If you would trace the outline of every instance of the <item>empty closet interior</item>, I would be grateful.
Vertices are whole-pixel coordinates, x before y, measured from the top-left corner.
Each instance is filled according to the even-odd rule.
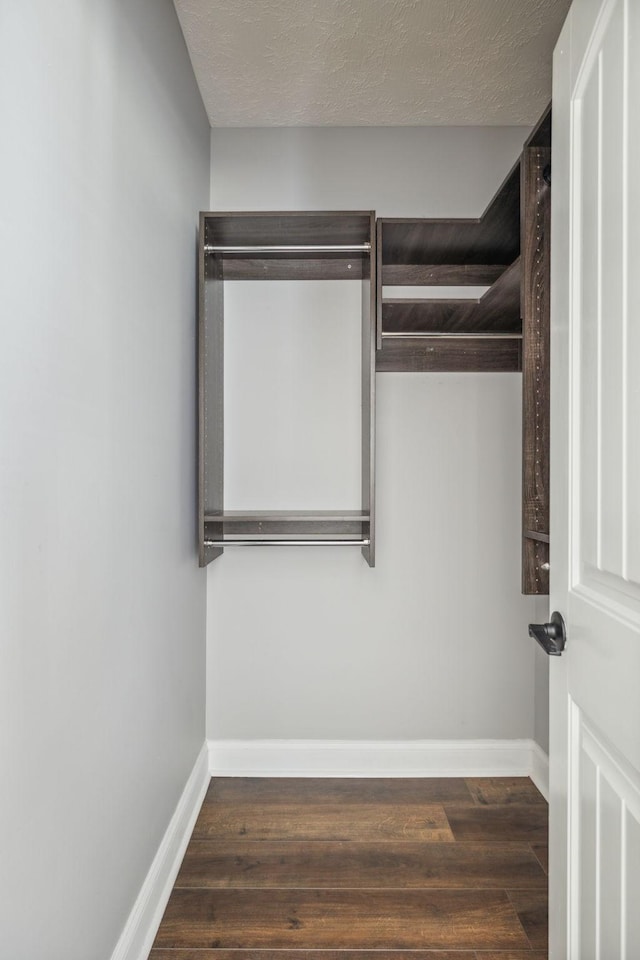
[[[374,402],[375,372],[522,372],[522,593],[548,594],[549,546],[549,269],[551,112],[549,107],[528,139],[518,160],[480,217],[448,219],[410,218],[377,220],[372,213],[205,213],[200,218],[200,561],[203,565],[220,555],[226,545],[293,544],[336,544],[360,546],[369,565],[374,566]],[[361,280],[361,365],[362,399],[361,443],[353,455],[360,458],[362,495],[360,511],[266,510],[226,511],[223,497],[224,430],[224,282],[236,280],[354,280]],[[471,296],[454,295],[459,288],[473,288]]]
[[[268,213],[202,213],[200,231],[199,373],[200,377],[200,562],[202,566],[221,554],[227,546],[296,545],[358,546],[371,567],[375,557],[374,483],[375,297],[375,216],[368,212]],[[308,509],[296,502],[288,509],[270,509],[259,503],[242,510],[226,509],[224,474],[224,378],[225,284],[229,281],[255,281],[261,284],[279,281],[359,281],[360,296],[356,316],[347,319],[358,324],[360,335],[360,439],[348,453],[360,475],[360,508],[344,508],[339,502],[331,509]],[[294,362],[304,363],[304,352],[315,348],[292,337],[277,347],[292,353]],[[337,317],[336,342],[331,344],[334,358],[346,349]],[[330,373],[323,389],[332,390]],[[267,315],[256,319],[268,325]],[[313,434],[315,424],[310,421],[308,431]]]

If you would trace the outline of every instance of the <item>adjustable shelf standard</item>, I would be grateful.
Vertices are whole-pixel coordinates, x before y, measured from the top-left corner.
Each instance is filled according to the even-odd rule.
[[[359,546],[370,567],[375,561],[374,458],[375,395],[375,213],[367,212],[202,213],[200,219],[199,268],[199,549],[201,567],[222,554],[225,547],[278,545]],[[223,474],[224,450],[224,282],[236,280],[306,280],[361,280],[362,288],[362,413],[361,476],[362,500],[360,510],[286,511],[226,511],[224,507]]]

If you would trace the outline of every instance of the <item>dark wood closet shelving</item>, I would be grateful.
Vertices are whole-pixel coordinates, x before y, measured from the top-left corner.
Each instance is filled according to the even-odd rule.
[[[512,169],[482,216],[468,219],[382,219],[378,221],[377,371],[399,371],[486,371],[519,370],[521,362],[520,281],[520,174],[518,162]],[[490,286],[479,299],[402,298],[386,297],[384,288],[391,286]]]
[[[221,554],[227,544],[359,544],[368,563],[374,565],[374,421],[375,372],[523,372],[523,426],[522,589],[525,594],[548,594],[549,572],[549,317],[551,106],[524,145],[523,152],[481,217],[449,219],[379,219],[375,228],[373,212],[262,213],[207,213],[201,214],[199,336],[200,423],[200,561],[202,566]],[[306,279],[359,279],[362,283],[362,509],[357,511],[225,511],[223,503],[223,286],[228,280],[302,280]],[[392,287],[487,286],[486,292],[477,299],[383,296]]]
[[[274,539],[285,541],[293,537],[301,537],[321,543],[326,540],[360,541],[369,537],[370,513],[363,511],[292,511],[225,511],[223,518],[212,517],[205,515],[205,532],[213,538],[220,535],[219,526],[222,518],[224,522],[224,535],[230,542],[235,538],[265,539],[270,541]]]
[[[200,426],[199,515],[200,565],[205,565],[221,554],[226,546],[295,545],[359,545],[370,567],[375,561],[374,469],[375,331],[375,214],[368,212],[202,213],[200,229],[199,380]],[[238,280],[360,280],[362,285],[362,448],[353,453],[361,458],[362,506],[360,510],[225,511],[223,477],[224,443],[224,282]]]
[[[376,368],[378,372],[482,372],[523,371],[523,542],[522,589],[525,594],[548,594],[549,562],[549,264],[551,111],[549,107],[525,144],[522,153],[481,217],[473,219],[379,219],[377,225],[377,347]],[[488,286],[488,290],[478,299],[444,299],[427,295],[408,299],[389,295],[389,286]]]
[[[522,590],[524,594],[545,595],[549,593],[549,518],[550,376],[550,230],[551,208],[551,110],[550,106],[524,146],[521,161],[521,219],[522,295],[523,347],[522,498]]]

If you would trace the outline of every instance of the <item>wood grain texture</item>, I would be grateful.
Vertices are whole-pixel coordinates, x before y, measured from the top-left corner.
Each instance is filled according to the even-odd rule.
[[[372,951],[362,950],[322,950],[312,949],[302,950],[192,949],[171,949],[153,948],[150,954],[149,960],[481,960],[486,954],[477,955],[475,951],[443,950],[412,950],[409,954],[405,951],[381,950]],[[497,954],[492,952],[490,956],[491,960],[546,960],[546,954],[517,951],[501,952]]]
[[[507,333],[520,334],[522,329],[520,314],[520,261],[518,257],[481,298],[453,299],[384,299],[382,306],[383,333],[412,332],[466,333]]]
[[[542,950],[510,951],[480,951],[476,952],[475,960],[547,960],[548,956],[547,949]]]
[[[248,245],[356,244],[370,242],[371,212],[334,211],[300,212],[289,211],[271,212],[210,212],[205,214],[205,241],[207,245],[228,245],[235,246]]]
[[[482,843],[346,842],[245,842],[241,848],[235,841],[193,841],[187,850],[175,887],[234,888],[359,888],[482,888],[489,889],[515,887],[546,889],[547,878],[533,850],[525,843]]]
[[[383,349],[377,353],[376,368],[378,373],[391,372],[518,372],[521,368],[521,343],[520,339],[487,340],[462,337],[446,338],[434,339],[388,338],[383,341]]]
[[[492,284],[499,278],[506,268],[504,264],[386,264],[382,265],[382,279],[381,286],[422,286],[488,286]]]
[[[224,258],[223,277],[225,281],[244,280],[359,280],[363,278],[365,258],[352,253],[348,256],[341,255],[307,256],[290,256],[286,257],[270,255],[259,258],[229,256]]]
[[[370,516],[362,511],[318,511],[317,513],[300,511],[230,512],[226,511],[222,517],[223,536],[242,536],[248,539],[255,537],[273,537],[314,539],[362,538],[369,535]]]
[[[237,804],[242,803],[325,803],[394,804],[441,803],[448,801],[463,801],[473,799],[464,778],[373,778],[369,779],[343,778],[274,778],[213,777],[207,792],[205,803],[224,802]]]
[[[495,804],[491,806],[484,806],[464,804],[445,804],[445,812],[456,841],[507,841],[538,842],[543,843],[547,841],[548,815],[546,804],[537,803],[525,804]]]
[[[548,874],[548,844],[533,843],[531,846],[533,851],[545,872]]]
[[[525,535],[525,531],[549,535],[550,359],[550,239],[551,191],[543,176],[544,169],[551,162],[551,149],[543,147],[529,147],[524,150],[522,157],[522,209],[521,213],[522,247],[522,308],[523,328],[522,359],[523,381],[522,459],[522,593],[530,595],[544,595],[549,593],[549,570],[544,568],[549,560],[549,545]]]
[[[156,946],[299,949],[312,943],[317,948],[336,949],[354,947],[373,949],[474,949],[481,945],[493,949],[525,949],[528,943],[513,906],[505,891],[370,891],[196,890],[174,889],[156,939]]]
[[[211,784],[149,960],[437,960],[546,960],[545,919],[547,877],[542,865],[546,833],[546,805],[527,778],[411,779],[215,778]],[[211,831],[221,839],[198,839],[197,833]],[[334,839],[346,831],[355,839]],[[409,829],[410,839],[395,835]],[[468,838],[482,832],[487,839]]]
[[[203,805],[192,836],[197,839],[225,839],[233,837],[249,840],[377,840],[404,839],[442,841],[453,839],[443,807],[436,804],[348,804],[336,805],[308,803],[303,806],[296,804],[253,804],[218,803]]]
[[[533,950],[501,950],[497,951],[449,950],[374,950],[339,950],[313,949],[288,950],[214,949],[153,948],[149,955],[149,960],[548,960],[547,949]]]
[[[375,567],[376,509],[375,504],[376,394],[377,304],[378,300],[377,267],[378,262],[377,249],[377,233],[375,215],[372,211],[370,216],[369,233],[371,252],[366,261],[362,282],[361,306],[361,506],[369,515],[368,535],[369,543],[361,548],[362,555],[370,567]]]
[[[470,793],[475,802],[483,806],[497,804],[526,803],[539,803],[546,804],[544,797],[528,777],[503,777],[499,778],[466,778],[465,782]]]
[[[532,948],[546,948],[548,941],[548,920],[547,897],[539,891],[527,890],[509,890],[509,897],[517,913]]]

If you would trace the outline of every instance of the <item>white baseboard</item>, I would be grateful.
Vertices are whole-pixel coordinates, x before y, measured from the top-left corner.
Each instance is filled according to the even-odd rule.
[[[110,960],[146,960],[156,934],[209,783],[207,744],[204,743],[179,801]]]
[[[531,776],[541,791],[540,782],[544,782],[544,753],[533,740],[370,741],[268,740],[209,740],[209,769],[212,776],[333,777]]]
[[[532,741],[531,769],[529,775],[534,783],[545,799],[549,802],[549,757],[537,743]]]

